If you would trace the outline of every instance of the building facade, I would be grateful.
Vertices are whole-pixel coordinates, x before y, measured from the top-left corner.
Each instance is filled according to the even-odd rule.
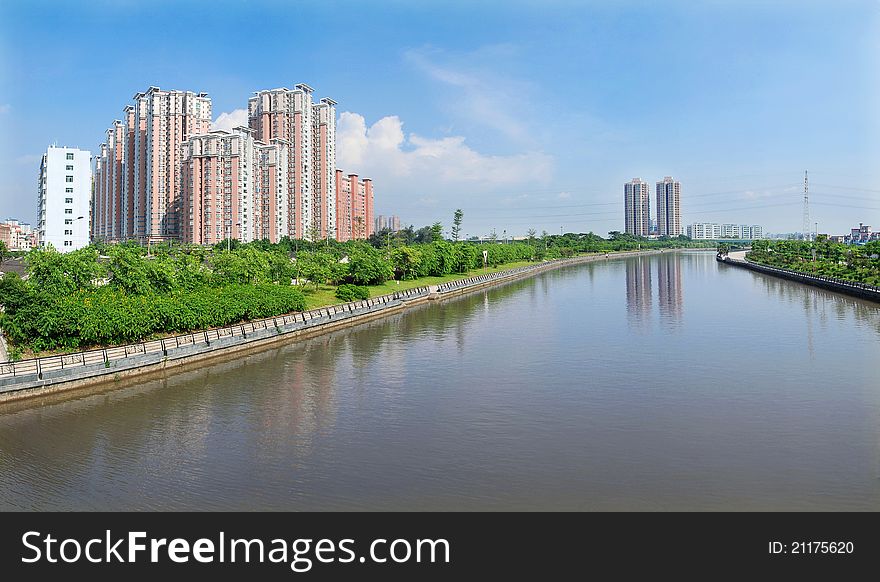
[[[754,240],[764,238],[762,226],[758,225],[727,224],[715,223],[694,223],[687,226],[686,233],[689,238],[696,240],[717,240],[722,239],[745,240]]]
[[[19,251],[27,251],[36,246],[36,234],[30,223],[23,223],[16,219],[8,219],[0,225],[0,239],[6,246],[8,250]]]
[[[95,161],[94,213],[92,233],[95,239],[110,241],[135,240],[143,243],[177,240],[206,245],[229,236],[242,240],[266,239],[276,242],[285,236],[310,240],[341,237],[336,231],[343,222],[347,229],[342,238],[355,236],[358,221],[364,221],[360,231],[372,232],[372,182],[356,180],[345,197],[347,205],[343,221],[337,214],[336,121],[336,102],[328,98],[313,103],[313,88],[300,83],[292,89],[283,88],[258,91],[248,100],[248,126],[225,132],[211,131],[211,100],[205,93],[167,91],[154,87],[134,95],[133,103],[124,108],[124,118],[113,123]]]
[[[57,250],[65,252],[85,247],[90,243],[90,206],[92,182],[91,155],[89,151],[76,148],[50,146],[42,158],[39,170],[37,204],[37,244],[44,248],[51,245]]]
[[[266,144],[276,140],[286,143],[289,150],[287,156],[288,169],[286,179],[287,197],[287,237],[313,240],[336,237],[336,102],[326,97],[313,104],[313,89],[305,84],[298,84],[292,89],[282,88],[258,91],[250,98],[248,103],[249,125],[256,133],[256,138]]]
[[[211,245],[231,237],[246,243],[264,239],[276,244],[287,234],[287,194],[285,178],[287,173],[287,144],[279,140],[266,144],[254,138],[254,131],[248,127],[237,127],[230,131],[217,130],[201,135],[194,136],[185,144],[183,165],[182,220],[182,240],[187,243]]]
[[[366,239],[374,233],[373,198],[372,180],[366,178],[362,180],[355,174],[344,175],[343,171],[337,169],[335,178],[336,190],[336,234],[337,240],[342,241],[357,239]]]
[[[650,199],[649,184],[635,177],[632,181],[625,184],[624,191],[625,232],[636,236],[647,237],[650,233]]]
[[[666,176],[663,181],[657,182],[655,188],[657,208],[657,232],[658,236],[676,237],[683,234],[681,221],[680,202],[681,187],[680,182],[672,179],[672,177]]]
[[[135,240],[146,243],[182,239],[180,220],[182,205],[184,145],[191,136],[209,132],[211,123],[211,100],[207,94],[150,87],[147,91],[134,94],[133,103],[124,108],[124,120],[116,120],[108,131],[106,141],[100,147],[100,153],[95,163],[94,216],[92,234],[96,240],[116,241]]]

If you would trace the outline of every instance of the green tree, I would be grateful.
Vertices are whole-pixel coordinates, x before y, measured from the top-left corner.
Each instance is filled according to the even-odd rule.
[[[6,241],[0,241],[0,266],[7,259],[11,257],[11,254],[5,242]]]
[[[439,241],[444,240],[442,231],[443,229],[442,225],[439,221],[432,224],[431,229],[431,242]]]
[[[463,220],[463,211],[460,209],[456,209],[454,213],[452,231],[452,238],[454,242],[458,242],[460,238],[462,222]]]
[[[359,245],[349,254],[348,271],[348,280],[358,285],[375,285],[383,283],[394,276],[390,262],[375,248],[365,245]]]
[[[393,250],[391,254],[392,265],[397,276],[401,279],[415,279],[421,264],[422,254],[416,247],[400,247]]]

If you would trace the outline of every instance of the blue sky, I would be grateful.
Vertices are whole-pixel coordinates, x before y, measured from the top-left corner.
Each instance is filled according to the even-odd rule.
[[[880,226],[880,5],[877,1],[725,2],[302,2],[34,1],[4,0],[0,6],[0,215],[34,221],[36,201],[35,180],[40,154],[52,142],[96,151],[106,129],[136,92],[151,86],[209,92],[216,117],[238,121],[251,91],[305,82],[339,102],[339,167],[374,178],[377,214],[398,214],[405,224],[450,223],[454,208],[463,208],[467,234],[542,232],[622,230],[622,183],[638,176],[652,183],[670,174],[682,182],[683,221],[756,222],[772,232],[801,230],[803,170],[810,169],[813,219],[825,231],[841,233],[859,221]]]

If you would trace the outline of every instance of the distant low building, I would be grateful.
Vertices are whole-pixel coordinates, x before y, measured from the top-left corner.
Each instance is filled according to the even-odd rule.
[[[0,240],[6,244],[7,249],[15,251],[27,251],[36,246],[36,233],[30,224],[21,222],[16,219],[8,219],[0,225]]]
[[[871,226],[860,223],[858,228],[852,228],[849,235],[844,236],[843,243],[848,244],[863,245],[869,242],[880,240],[880,232],[873,232]]]
[[[693,223],[687,226],[686,233],[689,238],[696,240],[721,240],[725,239],[740,240],[754,240],[764,238],[763,229],[760,225],[752,225],[709,223]]]

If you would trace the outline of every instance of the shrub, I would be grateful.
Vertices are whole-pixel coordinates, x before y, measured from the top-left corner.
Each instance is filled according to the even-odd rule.
[[[341,299],[342,301],[349,302],[357,300],[364,300],[368,299],[370,295],[368,287],[349,284],[343,284],[338,287],[335,294],[337,298]]]

